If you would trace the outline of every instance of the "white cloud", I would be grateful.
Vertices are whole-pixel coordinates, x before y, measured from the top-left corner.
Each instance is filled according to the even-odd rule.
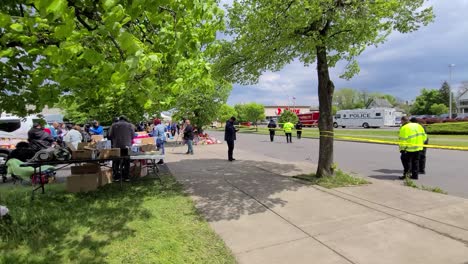
[[[439,88],[444,80],[448,80],[448,64],[456,64],[453,73],[453,87],[457,88],[456,84],[468,79],[468,19],[465,18],[468,13],[468,0],[450,0],[440,1],[432,0],[436,17],[435,22],[415,32],[408,34],[393,33],[385,43],[376,48],[371,46],[358,58],[361,68],[361,73],[349,81],[338,78],[345,69],[346,62],[339,62],[334,69],[330,69],[330,74],[337,89],[345,87],[390,93],[403,99],[411,100],[418,94],[422,88]],[[304,67],[297,59],[277,73],[265,72],[257,85],[249,86],[236,85],[229,100],[230,103],[256,101],[268,104],[283,104],[288,103],[288,97],[296,96],[296,104],[317,105],[317,78],[314,63],[309,67]],[[231,1],[222,0],[227,3]]]

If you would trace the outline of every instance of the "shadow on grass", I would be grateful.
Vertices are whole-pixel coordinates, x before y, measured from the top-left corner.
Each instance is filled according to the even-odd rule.
[[[180,186],[173,180],[166,181],[163,188],[155,178],[148,177],[125,185],[121,190],[119,184],[107,185],[94,192],[79,194],[71,194],[64,191],[63,185],[56,184],[47,186],[45,195],[36,195],[36,199],[31,202],[30,195],[31,188],[19,186],[0,186],[0,204],[5,205],[9,208],[13,221],[10,225],[0,222],[0,263],[64,263],[70,261],[76,261],[80,263],[105,263],[107,256],[103,249],[114,241],[122,240],[135,235],[135,230],[126,226],[129,222],[138,219],[147,219],[153,216],[150,211],[140,206],[146,197],[151,196],[167,197],[180,196]]]
[[[280,174],[286,173],[296,172],[296,175],[303,172],[293,164],[280,164],[262,161],[238,161],[230,162],[226,160],[218,159],[198,159],[196,160],[184,160],[167,164],[178,181],[184,185],[186,192],[194,197],[197,209],[205,216],[208,221],[215,221],[239,219],[243,215],[250,215],[264,212],[269,209],[264,207],[284,206],[286,201],[274,195],[286,191],[295,191],[299,188],[305,185]]]

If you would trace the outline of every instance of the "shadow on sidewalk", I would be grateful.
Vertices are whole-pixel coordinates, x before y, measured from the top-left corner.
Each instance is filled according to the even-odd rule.
[[[192,195],[197,205],[198,210],[203,213],[208,221],[232,220],[238,219],[243,215],[248,215],[260,213],[267,211],[267,207],[284,206],[287,202],[274,194],[286,191],[294,191],[305,185],[278,174],[294,171],[298,174],[302,172],[299,168],[292,164],[283,164],[261,161],[241,161],[229,162],[225,160],[215,159],[199,159],[197,160],[184,160],[176,162],[167,163],[170,169],[179,182],[183,184],[188,194]]]

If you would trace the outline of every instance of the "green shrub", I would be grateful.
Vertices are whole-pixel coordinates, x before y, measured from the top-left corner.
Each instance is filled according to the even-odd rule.
[[[444,123],[432,124],[427,126],[427,133],[430,134],[452,135],[468,135],[468,122],[457,122],[455,123]]]

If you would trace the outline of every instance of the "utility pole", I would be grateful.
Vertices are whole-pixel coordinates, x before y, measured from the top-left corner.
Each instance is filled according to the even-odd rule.
[[[451,87],[452,79],[452,68],[455,67],[455,64],[449,64],[449,96],[449,118],[452,119],[452,91]]]

